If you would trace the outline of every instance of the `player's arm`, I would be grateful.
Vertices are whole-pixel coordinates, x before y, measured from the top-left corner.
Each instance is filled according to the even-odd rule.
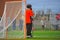
[[[31,14],[31,20],[35,19],[34,18],[34,12],[32,10],[30,16]]]

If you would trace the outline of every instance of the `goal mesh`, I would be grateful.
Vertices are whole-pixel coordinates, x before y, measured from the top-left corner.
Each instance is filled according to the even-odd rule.
[[[0,34],[2,33],[4,34],[0,35],[0,38],[1,36],[5,37],[7,36],[9,38],[23,38],[24,36],[24,32],[23,28],[24,24],[23,26],[24,20],[23,21],[24,16],[23,15],[24,11],[22,9],[22,1],[10,1],[5,3],[5,8],[4,13],[1,19],[1,20],[0,24],[1,22],[0,28],[2,26],[4,27],[0,30],[0,32],[1,30]],[[2,29],[4,31],[1,31]],[[4,35],[5,36],[3,36],[3,35]]]

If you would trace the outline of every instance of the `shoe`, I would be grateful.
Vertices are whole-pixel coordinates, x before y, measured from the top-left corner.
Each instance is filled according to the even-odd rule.
[[[28,35],[30,36],[27,36],[27,38],[32,38],[32,35]]]
[[[32,36],[27,36],[27,38],[30,38]]]

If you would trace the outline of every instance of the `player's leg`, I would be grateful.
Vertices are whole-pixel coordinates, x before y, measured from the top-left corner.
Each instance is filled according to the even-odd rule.
[[[26,24],[27,33],[27,37],[29,34],[29,24]]]
[[[30,23],[25,25],[28,27],[26,27],[27,29],[27,37],[32,37],[31,34],[32,27]]]
[[[42,29],[44,30],[44,25],[42,25]]]
[[[30,25],[30,35],[32,38],[32,22]]]

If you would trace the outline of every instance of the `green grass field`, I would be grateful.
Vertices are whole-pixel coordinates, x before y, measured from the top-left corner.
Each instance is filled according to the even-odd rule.
[[[26,40],[60,40],[60,31],[46,31],[48,30],[43,31],[37,30],[38,31],[34,31],[32,32],[33,36],[32,38],[26,38]],[[9,31],[8,34],[8,40],[11,40],[9,39],[14,40],[25,40],[23,38],[19,38],[23,35],[23,32],[18,31],[14,30],[16,31]],[[16,37],[17,37],[17,38],[16,39]],[[2,40],[2,39],[1,38],[1,40]]]
[[[39,39],[44,40],[59,40],[60,38],[60,31],[34,31],[33,34],[34,37],[30,40],[41,40]],[[29,40],[29,39],[28,38],[28,40]]]
[[[26,38],[26,40],[60,40],[60,31],[42,31],[38,30],[40,31],[34,31],[32,32],[33,36],[32,38]],[[24,34],[22,33],[24,32],[16,31],[11,32],[13,31],[8,32],[8,34],[9,39],[12,38],[10,39],[15,39],[15,38],[12,37],[18,37],[16,39],[20,39],[19,37]],[[21,40],[23,40],[22,37]],[[9,38],[9,36],[10,36],[10,37]]]
[[[58,30],[59,31],[53,30],[33,30],[32,33],[33,37],[31,38],[26,38],[26,40],[60,40],[60,31]],[[8,32],[8,40],[24,40],[23,37],[23,31],[21,32],[22,31],[17,29],[15,30],[9,29]],[[1,40],[2,40],[4,39],[0,39]],[[21,37],[23,38],[20,38]]]

